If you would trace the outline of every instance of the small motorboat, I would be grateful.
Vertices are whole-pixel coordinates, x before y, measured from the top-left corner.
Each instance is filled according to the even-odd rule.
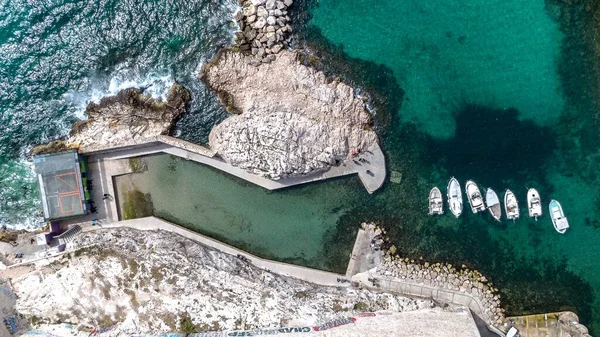
[[[473,213],[476,213],[480,211],[484,211],[486,207],[484,203],[483,198],[478,187],[473,181],[469,180],[466,184],[466,191],[469,202]]]
[[[541,200],[539,196],[539,194],[536,189],[532,188],[528,189],[527,197],[528,209],[529,213],[529,217],[534,217],[537,222],[537,217],[541,216],[542,215],[542,211]]]
[[[564,214],[563,210],[559,202],[555,200],[551,200],[549,206],[549,210],[555,230],[563,235],[569,227],[568,221]]]
[[[500,221],[501,215],[501,207],[500,202],[496,193],[490,188],[488,188],[486,192],[486,201],[487,207],[493,217],[498,221]]]
[[[438,187],[433,187],[429,194],[429,215],[433,215],[436,214],[440,215],[443,214],[443,199],[442,194]]]
[[[511,220],[515,221],[514,220],[518,219],[520,214],[519,209],[518,203],[516,197],[513,192],[508,189],[507,189],[505,193],[504,202],[507,219]]]
[[[453,177],[452,177],[448,183],[447,192],[448,201],[449,207],[451,211],[457,218],[461,215],[463,207],[462,198],[462,194],[460,185],[458,181]]]

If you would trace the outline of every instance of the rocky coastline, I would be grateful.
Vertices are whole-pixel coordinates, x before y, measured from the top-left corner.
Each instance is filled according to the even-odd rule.
[[[478,299],[482,306],[483,312],[487,314],[492,324],[499,325],[506,321],[505,311],[501,306],[501,298],[498,290],[486,277],[476,270],[472,270],[463,265],[459,269],[448,263],[431,263],[424,261],[404,258],[396,254],[396,247],[392,246],[386,252],[380,265],[376,267],[374,274],[385,278],[397,279],[403,282],[445,289],[461,293]],[[374,245],[378,247],[385,245],[385,229],[378,228],[375,224],[363,224],[363,228],[368,231],[373,231]]]
[[[34,329],[41,325],[68,322],[72,324],[86,324],[101,329],[112,329],[113,335],[183,331],[192,332],[263,328],[268,327],[316,325],[363,311],[385,310],[395,312],[408,312],[436,308],[444,310],[430,300],[410,298],[362,289],[320,286],[258,268],[249,262],[166,231],[142,231],[126,228],[86,231],[75,237],[73,244],[83,248],[48,262],[0,271],[0,278],[11,277],[16,300],[13,308],[6,308],[22,314]],[[181,325],[188,322],[186,329]]]
[[[44,145],[38,145],[31,150],[32,154],[39,154],[55,152],[68,149],[74,149],[85,150],[91,148],[114,147],[138,143],[142,140],[164,135],[169,135],[178,119],[186,112],[187,106],[191,98],[190,94],[182,85],[175,83],[170,89],[165,102],[153,98],[144,94],[144,88],[130,88],[120,91],[117,95],[105,97],[97,104],[92,102],[87,107],[85,112],[88,119],[75,122],[69,137],[65,140],[57,140]]]
[[[377,136],[373,130],[371,116],[365,107],[365,101],[355,95],[353,88],[337,79],[328,78],[325,74],[301,63],[299,54],[289,49],[291,40],[290,9],[294,0],[238,0],[242,9],[235,15],[240,31],[236,33],[236,46],[218,51],[214,59],[204,64],[199,76],[216,95],[231,116],[213,128],[209,136],[209,147],[221,158],[228,163],[254,174],[275,180],[318,173],[340,165],[362,152],[367,151],[377,142]]]
[[[288,13],[289,7],[293,5],[293,0],[238,0],[239,5],[242,6],[242,10],[236,13],[235,18],[240,30],[236,35],[236,40],[237,48],[245,54],[253,57],[253,63],[257,65],[261,62],[266,63],[271,62],[275,60],[275,54],[284,49],[288,48],[291,40],[290,34],[293,28],[289,25],[290,17]]]
[[[213,128],[209,137],[210,147],[223,159],[230,164],[255,174],[274,179],[303,175],[326,170],[335,165],[339,165],[362,151],[366,151],[377,142],[377,136],[371,128],[371,116],[364,106],[364,101],[354,94],[354,89],[342,82],[328,78],[322,73],[299,63],[295,52],[281,50],[271,63],[262,63],[258,66],[253,65],[254,58],[235,51],[224,51],[214,60],[203,67],[200,76],[218,96],[222,103],[232,115]]]

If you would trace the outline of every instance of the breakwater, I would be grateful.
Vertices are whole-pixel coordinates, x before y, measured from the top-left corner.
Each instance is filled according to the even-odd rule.
[[[412,285],[419,286],[429,289],[426,294],[419,288],[419,293],[425,296],[433,297],[433,292],[445,291],[454,298],[454,294],[461,295],[464,299],[471,298],[477,302],[478,314],[482,315],[488,324],[498,326],[505,321],[505,311],[501,306],[501,300],[499,291],[488,278],[478,271],[470,269],[463,264],[459,269],[448,263],[433,263],[406,258],[396,255],[396,246],[391,246],[386,252],[381,261],[375,268],[369,271],[369,281],[375,286],[381,286],[378,278],[382,278],[389,282],[389,287],[394,288],[391,284],[396,283],[408,286]],[[371,247],[372,253],[377,253],[385,243],[386,230],[378,227],[374,224],[362,224],[362,228],[367,232],[367,237],[371,238]],[[463,305],[470,306],[466,301]]]
[[[289,23],[291,18],[288,14],[288,8],[293,4],[293,0],[237,0],[243,10],[237,13],[235,18],[241,31],[236,33],[236,41],[237,45],[242,52],[247,55],[252,55],[256,64],[267,63],[275,60],[275,54],[289,46],[291,39],[290,35],[292,28]]]
[[[431,264],[427,262],[420,264],[406,258],[391,255],[387,255],[384,259],[383,263],[377,267],[375,274],[380,276],[396,278],[404,283],[408,283],[436,288],[446,289],[454,292],[458,292],[477,299],[481,306],[481,312],[487,316],[489,324],[498,325],[503,323],[505,319],[504,310],[501,306],[500,296],[497,289],[482,275],[479,272],[467,269],[457,269],[450,264],[437,263]]]

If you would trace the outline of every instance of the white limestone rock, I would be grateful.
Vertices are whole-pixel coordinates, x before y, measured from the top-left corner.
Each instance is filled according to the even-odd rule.
[[[322,73],[298,63],[295,52],[281,50],[271,63],[258,66],[250,65],[250,58],[235,52],[225,52],[216,62],[204,66],[201,76],[209,86],[218,93],[221,100],[230,111],[242,115],[233,115],[212,129],[209,138],[210,146],[227,162],[250,172],[274,179],[300,175],[326,170],[333,165],[351,157],[351,153],[359,149],[364,151],[377,142],[377,135],[369,129],[370,115],[365,109],[363,101],[355,96],[353,88],[339,81],[331,81]]]
[[[221,330],[244,329],[244,324],[256,327],[278,327],[284,322],[292,321],[309,326],[352,315],[357,302],[374,310],[387,310],[393,312],[406,312],[433,307],[430,300],[414,300],[389,294],[356,289],[319,286],[259,269],[233,256],[215,250],[173,233],[162,231],[142,231],[126,228],[96,230],[79,234],[71,244],[82,246],[97,245],[69,257],[65,256],[50,266],[32,266],[13,276],[12,281],[18,299],[15,307],[18,313],[42,322],[57,322],[84,323],[101,328],[112,327],[110,336],[125,336],[140,334],[181,331],[180,318],[187,314],[194,324],[211,326]]]
[[[174,124],[181,115],[186,112],[187,105],[191,98],[190,94],[182,85],[175,83],[169,91],[166,102],[162,102],[144,94],[142,89],[134,88],[124,89],[114,96],[103,97],[99,104],[90,103],[86,109],[87,119],[75,123],[69,137],[65,142],[68,147],[84,149],[120,146],[134,143],[161,135],[170,134]],[[43,150],[44,145],[33,149],[35,154],[39,149]]]

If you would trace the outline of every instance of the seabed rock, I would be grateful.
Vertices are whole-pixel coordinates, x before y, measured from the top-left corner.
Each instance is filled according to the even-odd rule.
[[[403,176],[401,172],[395,171],[392,170],[391,173],[390,177],[390,181],[393,183],[400,184],[402,180]]]

